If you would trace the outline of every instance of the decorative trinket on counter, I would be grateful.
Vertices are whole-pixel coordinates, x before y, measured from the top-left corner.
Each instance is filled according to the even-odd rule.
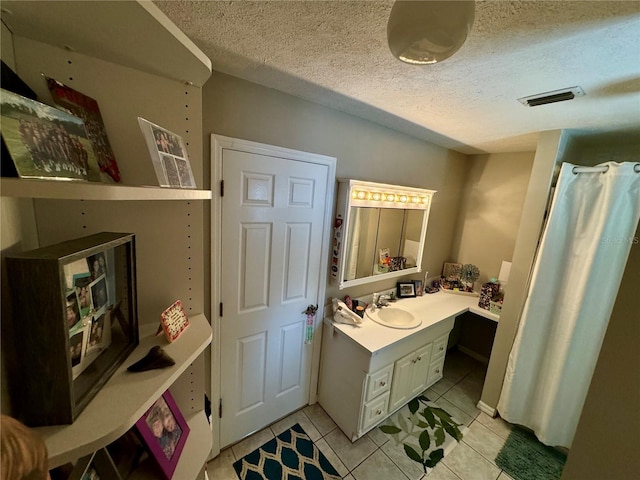
[[[500,289],[500,285],[497,279],[493,278],[482,286],[479,299],[478,306],[483,309],[490,310],[490,301],[499,293]]]

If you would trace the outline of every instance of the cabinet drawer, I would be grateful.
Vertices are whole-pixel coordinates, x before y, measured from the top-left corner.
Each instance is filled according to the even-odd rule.
[[[447,334],[437,339],[433,342],[433,349],[431,359],[431,363],[438,359],[444,356],[446,352],[449,334]]]
[[[444,355],[441,358],[433,362],[432,363],[429,368],[429,372],[427,382],[427,386],[430,386],[437,381],[443,377]]]
[[[360,431],[365,430],[374,425],[378,422],[385,418],[388,410],[389,392],[372,400],[364,405],[362,415],[362,419]]]
[[[391,385],[393,369],[393,365],[390,365],[374,373],[367,376],[366,383],[365,403],[383,393],[389,391]]]

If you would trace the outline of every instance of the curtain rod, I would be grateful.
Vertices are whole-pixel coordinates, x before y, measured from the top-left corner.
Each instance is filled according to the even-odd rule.
[[[585,173],[603,173],[608,172],[609,166],[604,166],[588,167],[575,167],[571,170],[574,174]],[[634,166],[634,172],[640,173],[640,162]]]

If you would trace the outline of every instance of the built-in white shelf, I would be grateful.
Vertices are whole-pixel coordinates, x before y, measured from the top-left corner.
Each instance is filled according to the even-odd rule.
[[[0,185],[0,195],[6,197],[70,200],[134,201],[147,200],[151,201],[164,200],[209,200],[213,197],[211,190],[180,189],[151,186],[131,186],[91,182],[6,178],[2,178]]]
[[[150,1],[89,1],[85,2],[69,1],[16,1],[2,0],[2,19],[14,35],[42,42],[128,67],[201,87],[212,74],[211,60]]]
[[[175,342],[169,344],[163,335],[158,336],[154,334],[142,336],[139,345],[102,388],[78,417],[73,424],[42,427],[34,429],[44,438],[48,452],[50,469],[82,457],[108,445],[128,431],[153,404],[178,378],[205,349],[212,341],[212,329],[206,317],[201,314],[190,316],[188,327]],[[185,446],[185,450],[188,454],[181,457],[178,469],[192,470],[199,464],[196,474],[200,471],[211,448],[212,439],[204,411],[204,398],[202,398],[202,410],[189,413],[183,412],[189,423],[194,450]],[[145,356],[153,345],[160,345],[175,361],[175,366],[135,373],[128,372],[127,367]],[[175,478],[195,478],[195,475],[175,476]],[[201,450],[202,456],[198,455]]]

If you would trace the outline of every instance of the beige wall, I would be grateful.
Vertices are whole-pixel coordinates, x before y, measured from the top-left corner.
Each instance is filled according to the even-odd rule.
[[[638,241],[640,234],[638,229],[634,240],[621,284],[580,419],[573,444],[562,476],[562,480],[605,479],[627,479],[636,478],[640,469],[640,456],[638,452],[638,441],[640,437],[640,375],[637,370],[640,363],[640,349],[638,343],[640,336],[640,298],[637,293],[640,282],[640,245]]]
[[[450,260],[465,264],[475,264],[480,270],[479,284],[487,282],[490,278],[498,276],[502,260],[511,261],[534,157],[534,153],[509,153],[475,156],[471,158],[453,245]]]
[[[205,137],[213,133],[330,156],[337,158],[337,176],[438,190],[433,202],[423,263],[424,268],[431,272],[440,271],[445,260],[449,258],[455,230],[461,196],[469,162],[466,156],[403,134],[351,115],[346,114],[225,74],[215,72],[203,89],[203,121]],[[329,284],[326,296],[361,295],[395,286],[395,280],[341,290]],[[205,159],[209,156],[208,147],[205,147]],[[211,174],[205,170],[205,178]]]
[[[563,151],[564,141],[560,131],[548,131],[540,134],[522,212],[522,219],[519,225],[508,287],[505,294],[505,299],[492,350],[481,398],[481,402],[490,408],[495,408],[498,402],[509,355],[516,333],[522,307],[527,294],[529,273],[532,266],[542,225],[550,189],[553,179],[555,166]]]

